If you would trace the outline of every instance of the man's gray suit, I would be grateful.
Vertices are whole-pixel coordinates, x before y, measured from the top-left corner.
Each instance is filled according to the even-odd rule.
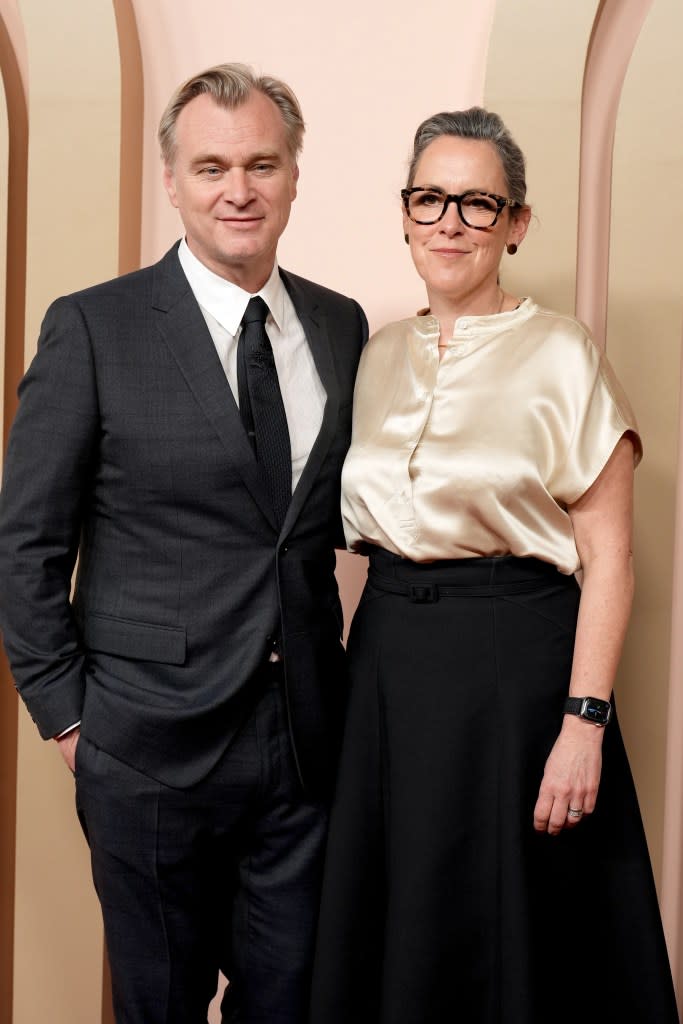
[[[82,718],[82,734],[102,749],[168,785],[189,786],[205,775],[218,760],[249,702],[249,684],[281,625],[292,736],[303,784],[316,787],[327,774],[331,736],[337,732],[344,691],[341,612],[334,575],[334,545],[339,543],[339,469],[349,442],[353,380],[366,329],[364,314],[354,301],[282,271],[282,276],[304,328],[327,398],[322,426],[278,537],[266,488],[200,310],[180,267],[175,246],[158,265],[56,301],[45,317],[37,356],[22,385],[20,406],[8,447],[0,520],[1,613],[4,638],[18,688],[43,737],[53,736]],[[67,601],[76,552],[80,554],[72,614]]]
[[[175,247],[155,266],[55,301],[45,317],[36,357],[20,388],[20,404],[6,456],[0,512],[0,610],[4,639],[19,692],[45,739],[82,721],[77,760],[97,749],[163,786],[186,791],[211,775],[261,696],[264,666],[277,636],[284,656],[285,709],[298,774],[311,800],[330,788],[346,691],[340,605],[334,574],[334,547],[342,542],[339,514],[340,470],[350,438],[353,380],[368,327],[360,307],[352,300],[283,271],[281,275],[303,327],[327,396],[322,426],[296,489],[282,530],[277,531],[266,488],[205,321],[182,270]],[[77,554],[78,570],[72,603],[68,598]]]

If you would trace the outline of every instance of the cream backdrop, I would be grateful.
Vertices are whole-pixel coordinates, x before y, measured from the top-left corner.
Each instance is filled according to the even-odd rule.
[[[0,323],[5,321],[5,290],[7,255],[7,223],[6,214],[8,199],[8,181],[7,174],[9,151],[7,105],[4,101],[4,89],[0,101]],[[4,360],[0,359],[0,396],[4,390]]]
[[[683,37],[683,7],[678,0],[547,0],[425,0],[418,9],[406,0],[348,0],[339,11],[309,0],[286,5],[270,0],[254,5],[211,0],[0,0],[0,17],[29,88],[29,127],[26,331],[6,334],[7,358],[19,344],[30,359],[44,308],[54,296],[114,275],[122,264],[118,239],[137,236],[135,184],[140,190],[139,262],[148,263],[159,257],[179,234],[179,224],[162,191],[154,128],[168,95],[179,80],[213,62],[241,59],[291,82],[300,98],[308,126],[298,197],[280,252],[281,264],[359,298],[373,327],[421,306],[423,294],[403,243],[398,200],[414,127],[431,112],[483,102],[504,114],[529,156],[530,196],[537,215],[524,247],[503,269],[509,288],[571,312],[577,297],[577,246],[585,275],[596,283],[598,302],[578,299],[582,315],[598,330],[635,404],[644,431],[646,458],[637,478],[637,603],[617,692],[658,881],[664,864],[664,909],[676,976],[681,975],[681,736],[683,655],[671,626],[672,585],[683,608],[683,545],[673,548],[677,528],[683,541],[683,508],[676,501],[681,313],[682,146],[680,136],[682,83],[677,41]],[[1,808],[16,855],[15,878],[9,860],[0,879],[0,930],[14,939],[14,960],[0,966],[0,1024],[87,1024],[110,1020],[100,924],[89,878],[87,851],[73,813],[73,785],[53,746],[40,742],[24,710],[18,711],[16,836],[12,837],[10,800]],[[339,572],[347,614],[352,611],[362,580],[362,560],[344,557]],[[0,163],[6,168],[13,104],[6,82],[7,108],[0,115]],[[580,181],[582,210],[605,210],[606,227],[594,241],[578,206]],[[0,217],[0,280],[5,280],[5,216]],[[432,44],[417,42],[415,18],[432,32]],[[603,125],[616,129],[613,174],[609,158],[611,137]],[[8,260],[21,251],[17,238],[8,238]],[[666,756],[668,702],[673,741]],[[607,151],[594,168],[585,154]],[[354,197],[361,192],[365,214],[355,213]],[[0,184],[0,211],[8,199]]]

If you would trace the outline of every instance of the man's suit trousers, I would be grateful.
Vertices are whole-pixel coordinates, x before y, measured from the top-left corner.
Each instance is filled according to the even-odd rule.
[[[117,1024],[205,1024],[220,967],[231,980],[223,1003],[223,1020],[251,1024],[305,1024],[327,813],[326,805],[305,800],[298,779],[288,733],[281,669],[271,665],[264,670],[254,708],[218,765],[206,778],[188,789],[172,789],[147,777],[81,738],[77,750],[76,775],[77,809],[90,846],[94,880],[102,906],[111,967]]]

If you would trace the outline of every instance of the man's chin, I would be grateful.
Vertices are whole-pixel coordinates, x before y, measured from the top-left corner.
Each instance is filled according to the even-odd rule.
[[[272,270],[275,258],[275,253],[271,251],[265,251],[261,246],[242,246],[212,253],[210,262],[206,261],[209,268],[215,273],[229,280],[253,294],[265,284]]]

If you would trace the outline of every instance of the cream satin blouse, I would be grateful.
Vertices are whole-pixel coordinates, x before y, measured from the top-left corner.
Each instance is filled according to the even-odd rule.
[[[528,298],[515,311],[488,316],[460,318],[440,362],[438,354],[439,324],[433,315],[418,316],[385,326],[372,337],[362,355],[354,398],[353,438],[342,476],[342,508],[347,544],[354,551],[367,541],[416,562],[508,554],[538,557],[570,575],[580,566],[567,506],[576,501],[597,478],[622,434],[631,431],[637,464],[642,453],[635,417],[611,367],[579,321],[541,308]]]

